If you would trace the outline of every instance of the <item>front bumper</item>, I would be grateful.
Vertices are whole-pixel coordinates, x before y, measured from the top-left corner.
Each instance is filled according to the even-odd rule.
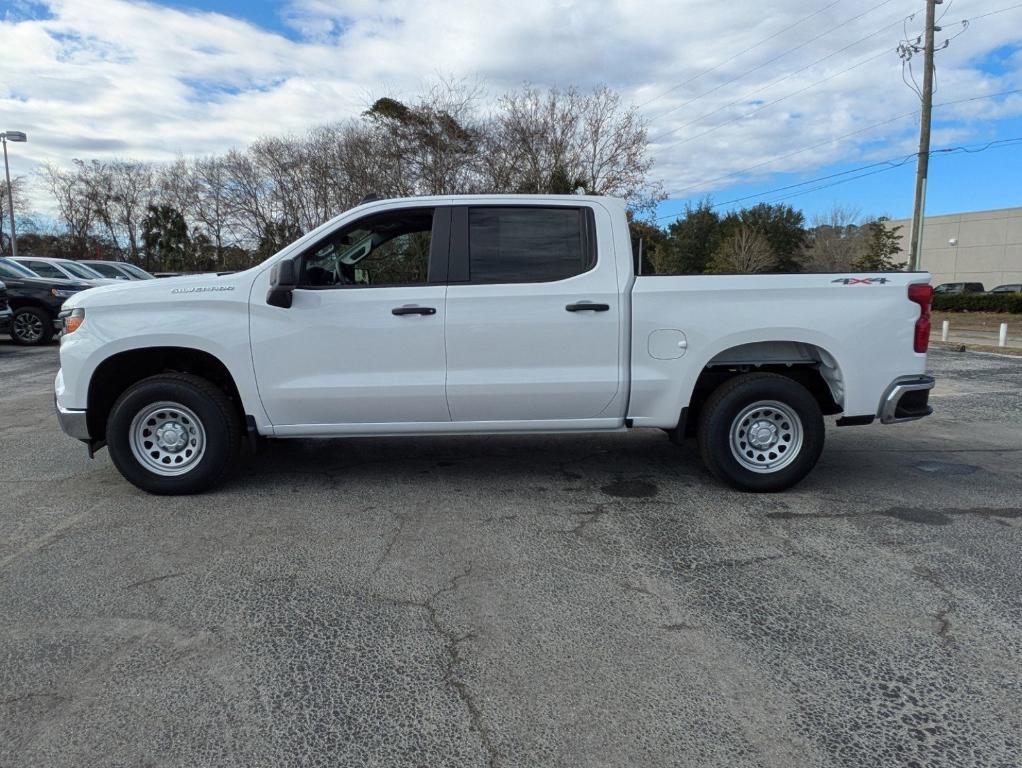
[[[88,428],[86,410],[75,410],[62,408],[58,403],[55,395],[54,404],[61,429],[68,435],[77,439],[87,441],[91,440]]]
[[[882,398],[878,415],[882,424],[897,423],[919,419],[931,414],[934,410],[928,404],[929,393],[935,385],[935,378],[927,375],[917,375],[898,378],[889,386]]]
[[[0,333],[5,333],[10,331],[13,313],[9,308],[6,308],[0,311]]]

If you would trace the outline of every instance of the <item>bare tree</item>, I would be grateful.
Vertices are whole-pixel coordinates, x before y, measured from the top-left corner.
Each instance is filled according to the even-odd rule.
[[[546,192],[569,193],[582,189],[591,194],[620,196],[647,208],[664,198],[662,188],[648,178],[654,162],[648,152],[646,125],[634,108],[624,108],[619,95],[606,87],[599,87],[586,94],[574,88],[540,90],[532,86],[526,86],[518,91],[505,95],[499,102],[486,137],[482,161],[488,187],[498,192]]]
[[[709,271],[717,273],[732,273],[743,274],[763,272],[769,269],[773,263],[774,256],[766,239],[761,233],[746,225],[741,225],[732,234],[725,238],[711,260]]]
[[[245,149],[233,149],[220,156],[182,159],[160,166],[131,160],[77,162],[71,171],[49,166],[42,173],[76,252],[85,253],[90,238],[100,237],[134,260],[145,247],[140,224],[152,209],[181,214],[196,262],[222,264],[226,252],[236,264],[239,249],[269,253],[283,241],[316,226],[356,204],[368,193],[396,196],[482,192],[586,192],[627,197],[634,206],[650,206],[663,197],[660,187],[649,180],[653,160],[648,156],[645,125],[634,109],[623,107],[619,95],[604,87],[587,92],[526,86],[503,96],[489,113],[483,113],[481,89],[463,82],[441,82],[423,95],[406,103],[390,98],[377,99],[361,118],[315,128],[302,135],[264,136]]]
[[[5,228],[9,225],[10,216],[7,186],[5,182],[0,182],[0,254],[11,252],[10,241],[10,235]],[[29,210],[28,185],[25,176],[14,176],[11,180],[11,192],[14,204],[15,219],[28,214]],[[18,230],[22,230],[19,225]]]
[[[814,216],[810,233],[810,241],[806,249],[807,270],[817,272],[839,272],[848,271],[853,263],[862,256],[867,246],[866,232],[859,225],[860,213],[859,209],[836,205],[825,214]]]
[[[196,158],[192,164],[192,175],[195,182],[195,200],[188,210],[192,217],[199,222],[204,233],[213,244],[216,262],[220,264],[223,260],[225,247],[229,238],[233,240],[231,235],[230,222],[231,209],[228,195],[229,189],[229,180],[226,164],[222,157]]]
[[[77,254],[87,254],[89,236],[95,221],[96,208],[89,186],[78,171],[68,171],[48,163],[41,169],[41,175],[55,202],[60,216],[66,228],[72,247]]]
[[[267,227],[275,223],[279,215],[279,208],[272,196],[272,181],[268,179],[259,166],[248,154],[233,148],[223,157],[224,169],[227,179],[225,199],[230,207],[232,225],[241,238],[249,243],[256,243]]]
[[[477,106],[481,96],[480,89],[459,81],[444,81],[433,87],[425,96],[409,105],[392,98],[377,99],[364,116],[382,141],[380,145],[390,171],[390,182],[397,182],[396,194],[450,194],[469,191],[477,185],[476,162],[484,126],[478,115]]]

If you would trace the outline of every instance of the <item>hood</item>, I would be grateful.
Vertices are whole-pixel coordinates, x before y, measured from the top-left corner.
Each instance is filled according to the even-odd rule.
[[[77,281],[66,279],[47,278],[37,277],[6,277],[5,281],[10,289],[19,286],[28,286],[44,288],[56,288],[60,290],[67,290],[84,291],[92,288],[93,286],[82,281]]]
[[[159,302],[178,299],[185,300],[245,295],[247,300],[247,289],[257,270],[252,270],[220,276],[213,273],[147,280],[115,281],[110,284],[93,287],[86,292],[71,297],[64,304],[65,309],[94,306],[111,306],[124,303]]]

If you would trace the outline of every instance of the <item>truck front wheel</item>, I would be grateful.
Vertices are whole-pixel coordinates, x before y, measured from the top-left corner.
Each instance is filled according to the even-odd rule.
[[[216,484],[225,474],[237,452],[240,432],[238,416],[231,402],[223,391],[205,379],[194,375],[171,373],[150,377],[131,386],[118,398],[109,415],[106,431],[106,437],[113,462],[124,477],[139,488],[153,494],[172,495],[201,492]]]
[[[703,462],[717,478],[741,491],[776,492],[790,487],[802,480],[814,467],[822,451],[825,431],[821,410],[815,399],[802,385],[787,377],[771,373],[753,373],[738,376],[723,383],[707,399],[700,416],[698,440]]]

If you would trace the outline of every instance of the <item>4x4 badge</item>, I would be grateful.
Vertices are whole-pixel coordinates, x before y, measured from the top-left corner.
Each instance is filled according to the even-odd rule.
[[[884,277],[868,278],[840,278],[832,280],[832,283],[840,283],[846,285],[855,285],[860,284],[864,285],[883,284],[890,282],[890,279]]]

